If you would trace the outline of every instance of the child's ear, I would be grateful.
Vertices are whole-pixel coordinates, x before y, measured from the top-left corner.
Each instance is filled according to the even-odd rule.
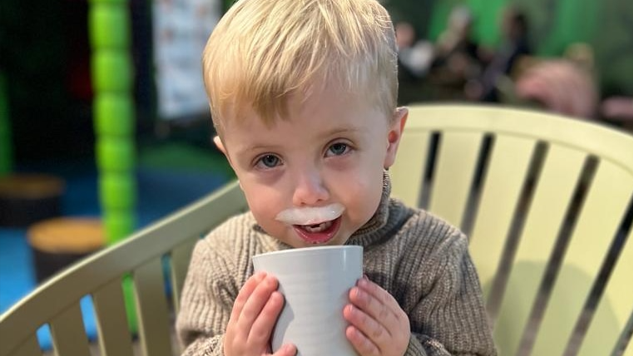
[[[394,164],[398,147],[408,116],[408,109],[405,107],[401,107],[396,109],[393,120],[390,126],[387,138],[388,142],[387,150],[384,163],[383,165],[386,170]]]
[[[216,135],[213,139],[213,141],[217,148],[223,153],[231,167],[234,168],[231,160],[227,150],[222,141],[220,137]]]
[[[216,146],[225,156],[231,167],[233,168],[233,169],[235,173],[235,170],[229,156],[225,147],[220,137],[216,135],[213,139],[213,141]],[[240,184],[240,189],[242,189],[242,186],[238,179],[239,186]]]
[[[214,135],[213,141],[217,148],[228,158],[227,152],[222,141],[220,137],[216,135],[215,137]]]

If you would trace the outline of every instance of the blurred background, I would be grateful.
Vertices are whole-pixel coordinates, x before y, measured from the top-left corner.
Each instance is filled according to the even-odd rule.
[[[402,69],[401,76],[402,87],[400,98],[403,103],[418,101],[480,101],[529,106],[594,120],[630,129],[630,99],[633,93],[633,3],[625,0],[486,0],[426,0],[422,1],[388,0],[385,4],[391,12],[400,40]]]
[[[223,157],[212,145],[213,130],[201,78],[200,55],[209,33],[233,1],[219,0],[54,0],[1,0],[0,13],[0,313],[65,264],[94,251],[198,199],[234,177]],[[627,132],[633,132],[633,0],[382,0],[394,20],[399,46],[400,105],[418,102],[476,102],[523,107],[561,113],[573,119],[594,121]],[[86,232],[76,233],[72,219],[96,218],[96,243],[85,249],[56,236],[72,231],[81,240]],[[97,53],[116,52],[130,64],[130,71],[99,72]],[[111,101],[129,115],[110,118],[94,104]],[[101,10],[118,18],[113,29],[99,30]],[[43,233],[40,223],[59,218],[69,218]],[[130,85],[104,84],[110,76],[119,76]],[[111,145],[114,154],[101,154],[101,142],[117,143]]]

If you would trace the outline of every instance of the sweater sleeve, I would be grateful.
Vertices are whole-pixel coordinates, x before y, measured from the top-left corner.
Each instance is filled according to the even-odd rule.
[[[453,229],[453,234],[443,241],[433,254],[423,262],[417,278],[429,287],[423,289],[419,299],[409,313],[412,329],[412,335],[406,355],[443,356],[494,356],[496,352],[484,305],[480,284],[476,270],[468,252],[468,240],[461,232]]]
[[[176,330],[179,341],[185,349],[183,356],[200,356],[223,355],[223,335],[226,328],[238,289],[236,280],[232,279],[237,275],[230,270],[234,269],[231,262],[222,257],[221,246],[211,247],[209,241],[201,240],[196,245],[192,254],[190,265],[183,289],[181,301],[181,308],[176,320]]]

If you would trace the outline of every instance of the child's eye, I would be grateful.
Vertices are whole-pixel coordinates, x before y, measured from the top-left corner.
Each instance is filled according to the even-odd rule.
[[[257,160],[256,165],[257,166],[261,168],[273,168],[277,166],[281,163],[281,161],[278,157],[274,155],[269,154],[263,156]]]
[[[342,155],[348,152],[350,148],[347,144],[343,143],[335,143],[330,146],[329,146],[328,150],[327,155],[331,155],[338,156]]]

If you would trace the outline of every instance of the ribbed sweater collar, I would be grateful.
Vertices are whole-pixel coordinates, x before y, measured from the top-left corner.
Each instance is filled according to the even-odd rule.
[[[353,245],[369,246],[381,241],[389,239],[397,229],[399,229],[402,225],[411,215],[412,211],[404,206],[401,202],[390,198],[391,190],[391,184],[390,177],[386,169],[383,174],[383,187],[381,201],[373,217],[363,226],[352,235],[346,244]]]

